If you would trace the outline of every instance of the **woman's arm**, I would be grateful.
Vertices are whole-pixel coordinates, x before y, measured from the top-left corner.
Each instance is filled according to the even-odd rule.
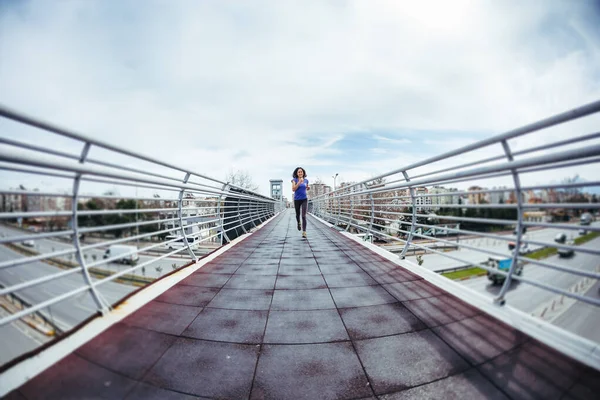
[[[301,178],[297,180],[297,182],[296,184],[293,179],[291,182],[292,182],[292,191],[295,192],[300,185],[305,181]]]

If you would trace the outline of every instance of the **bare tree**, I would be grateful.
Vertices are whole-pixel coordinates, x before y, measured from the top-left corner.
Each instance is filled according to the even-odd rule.
[[[254,192],[258,191],[258,185],[254,183],[251,176],[248,171],[237,170],[237,171],[230,170],[225,178],[226,182],[231,184]]]

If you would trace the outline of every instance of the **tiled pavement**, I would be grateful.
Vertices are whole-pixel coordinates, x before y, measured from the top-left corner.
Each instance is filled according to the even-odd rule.
[[[475,399],[592,399],[600,393],[600,372],[588,368],[564,356],[459,300],[311,218],[307,240],[301,239],[292,213],[288,210],[159,297],[6,397],[12,399],[187,399],[206,398],[249,399]]]

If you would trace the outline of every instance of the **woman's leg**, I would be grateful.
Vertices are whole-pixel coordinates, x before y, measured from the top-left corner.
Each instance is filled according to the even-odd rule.
[[[294,204],[296,216],[296,220],[298,224],[299,226],[300,224],[300,209],[302,201],[303,200],[294,200]]]
[[[306,216],[308,205],[308,201],[306,198],[304,201],[303,199],[301,205],[302,213],[302,217],[303,231],[306,231],[307,227],[307,221]]]

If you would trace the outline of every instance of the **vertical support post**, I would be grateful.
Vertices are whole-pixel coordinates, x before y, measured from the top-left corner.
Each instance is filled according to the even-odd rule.
[[[369,196],[371,208],[370,218],[368,232],[370,236],[374,233],[372,232],[374,221],[374,212],[375,214],[374,199],[372,193],[369,193]],[[367,190],[369,189],[365,182],[363,184]]]
[[[197,257],[193,251],[187,239],[187,237],[183,223],[183,211],[182,207],[183,197],[185,189],[182,188],[179,193],[178,209],[180,228],[183,240],[184,240],[189,253],[194,262],[198,261]],[[191,173],[187,172],[185,177],[183,181],[184,185],[188,181]]]
[[[350,200],[350,214],[346,229],[344,230],[348,231],[350,227],[350,223],[352,222],[353,218],[354,199],[354,197],[355,196],[351,195]]]
[[[244,226],[243,225],[241,215],[241,209],[240,204],[241,200],[238,196],[237,210],[237,214],[239,223],[244,233],[248,233]]]
[[[342,209],[341,211],[342,206],[341,202],[341,198],[338,198],[338,213],[337,218],[338,224],[341,218],[341,213]],[[337,223],[336,224],[337,226]]]
[[[521,193],[522,192],[520,178],[516,169],[512,167],[511,172],[515,186],[515,191],[517,199],[517,212],[516,237],[515,248],[513,252],[511,265],[508,272],[502,287],[498,295],[494,300],[494,303],[501,305],[505,305],[505,295],[511,283],[514,271],[517,266],[522,237],[523,211],[523,201]],[[502,140],[502,145],[507,158],[509,162],[513,162],[514,158],[508,143],[506,140]]]
[[[257,228],[258,226],[255,222],[255,218],[253,215],[253,208],[256,206],[253,204],[258,203],[256,200],[250,200],[249,203],[249,210],[250,220],[254,226],[254,228]],[[258,215],[258,212],[257,213]]]
[[[327,214],[326,212],[327,217],[327,221],[333,222],[334,220],[334,212],[333,214],[334,206],[334,195],[331,193],[329,193],[327,207]]]
[[[341,214],[341,200],[338,193],[336,200],[337,210],[337,214],[335,217],[335,221],[334,225],[337,226],[340,220]]]
[[[407,251],[410,246],[415,231],[416,217],[416,201],[414,187],[410,186],[409,189],[411,199],[412,209],[412,216],[411,227],[408,238],[402,251],[400,255],[400,259],[404,259]],[[401,171],[404,177],[407,182],[410,182],[410,179],[406,171]]]
[[[76,250],[75,256],[81,268],[82,275],[87,286],[89,287],[90,293],[99,311],[103,315],[109,311],[110,306],[97,290],[92,280],[83,255],[79,238],[78,215],[78,203],[80,183],[82,174],[80,173],[76,173],[73,184],[72,211],[71,223],[73,231],[73,244]],[[83,147],[79,162],[80,164],[84,164],[92,144],[87,141]]]
[[[220,241],[221,247],[223,244],[223,240],[224,236],[226,238],[228,242],[230,241],[225,232],[224,223],[224,219],[225,221],[224,215],[226,211],[227,210],[223,209],[223,214],[221,214],[221,205],[223,198],[223,194],[220,194],[218,198],[217,209],[217,217],[219,218],[220,222],[221,233],[220,237]],[[222,188],[221,191],[224,192],[228,186],[227,182]]]

